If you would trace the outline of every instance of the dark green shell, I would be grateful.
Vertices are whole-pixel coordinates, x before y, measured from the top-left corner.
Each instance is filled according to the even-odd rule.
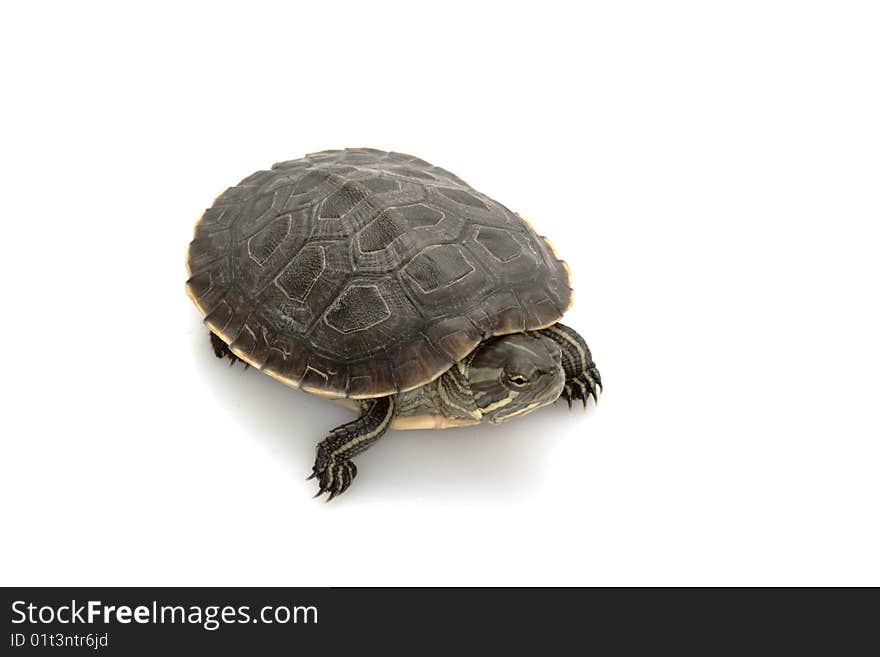
[[[318,152],[253,174],[219,196],[198,222],[188,254],[188,292],[205,317],[205,323],[245,361],[290,385],[321,394],[359,398],[375,397],[415,388],[439,376],[488,336],[541,328],[558,321],[572,300],[567,267],[521,217],[474,189],[452,174],[412,156],[369,149]]]

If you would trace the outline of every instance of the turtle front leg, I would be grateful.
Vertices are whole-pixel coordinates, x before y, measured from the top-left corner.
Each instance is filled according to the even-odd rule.
[[[595,402],[597,398],[596,390],[602,391],[601,376],[592,359],[591,353],[584,339],[572,329],[562,324],[558,323],[538,332],[552,339],[560,346],[562,353],[562,364],[566,379],[564,388],[561,394],[571,408],[572,399],[581,399],[585,408],[587,398],[592,396]]]
[[[356,419],[333,429],[329,433],[317,446],[317,455],[310,478],[318,478],[319,488],[316,497],[329,491],[328,501],[348,489],[357,473],[357,469],[351,458],[364,451],[381,438],[391,425],[397,410],[396,395],[362,401],[361,415]]]

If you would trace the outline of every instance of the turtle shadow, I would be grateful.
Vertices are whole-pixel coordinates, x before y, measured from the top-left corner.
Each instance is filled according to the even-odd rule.
[[[447,502],[451,500],[505,504],[528,498],[546,482],[546,461],[559,441],[580,431],[571,424],[582,419],[580,412],[568,413],[563,401],[503,425],[483,425],[442,430],[391,431],[369,450],[355,458],[360,473],[350,492],[334,501],[332,507],[344,507],[356,500],[378,503],[406,500]],[[199,377],[218,404],[228,409],[227,415],[234,424],[230,429],[260,443],[288,465],[291,481],[298,482],[290,494],[309,494],[315,489],[314,482],[303,481],[310,472],[317,444],[330,429],[351,419],[352,413],[338,403],[291,389],[252,368],[245,369],[241,363],[233,366],[214,357],[205,328],[195,331],[191,347],[194,351],[193,361]]]
[[[401,499],[411,497],[421,500],[461,500],[470,503],[481,502],[505,504],[528,499],[546,483],[548,458],[557,444],[572,428],[561,426],[568,416],[557,405],[503,425],[481,425],[443,430],[400,431],[391,433],[372,449],[359,457],[367,496]]]

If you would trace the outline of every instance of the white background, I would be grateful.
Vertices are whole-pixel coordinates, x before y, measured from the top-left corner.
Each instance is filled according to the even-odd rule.
[[[146,3],[139,10],[122,3],[6,3],[0,16],[2,83],[3,358],[0,573],[3,584],[180,585],[531,585],[880,584],[878,221],[880,217],[880,22],[875,4],[838,2],[444,3]],[[393,433],[357,459],[360,475],[349,493],[327,505],[311,499],[315,484],[304,480],[323,432],[348,418],[347,411],[214,359],[198,314],[184,293],[184,254],[195,221],[216,194],[253,171],[313,150],[365,145],[411,153],[447,168],[523,215],[553,239],[574,273],[575,303],[566,320],[587,338],[607,386],[598,406],[569,413],[560,404],[500,427]]]

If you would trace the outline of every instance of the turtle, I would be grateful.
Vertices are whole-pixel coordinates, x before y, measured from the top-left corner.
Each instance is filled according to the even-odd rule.
[[[375,443],[390,429],[436,429],[508,421],[561,399],[585,401],[602,389],[601,378],[586,342],[577,332],[559,322],[572,302],[571,273],[548,239],[539,235],[523,217],[481,193],[450,172],[411,155],[366,148],[315,152],[256,172],[219,195],[197,222],[187,253],[187,292],[204,318],[216,356],[245,363],[296,389],[345,402],[358,417],[333,429],[318,443],[311,476],[328,501],[348,490],[358,471],[352,459]]]

